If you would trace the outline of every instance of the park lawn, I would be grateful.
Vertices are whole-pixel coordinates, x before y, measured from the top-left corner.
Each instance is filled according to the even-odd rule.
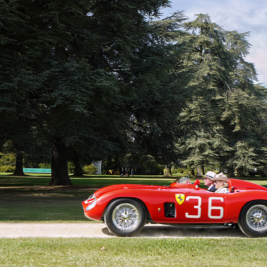
[[[267,239],[231,238],[222,238],[218,239],[206,238],[161,238],[156,239],[146,238],[105,238],[101,239],[91,238],[74,238],[70,239],[64,238],[21,238],[17,239],[0,239],[0,258],[1,266],[109,266],[123,267],[128,266],[215,266],[266,266],[266,255]]]
[[[75,186],[48,186],[50,179],[50,177],[46,175],[38,176],[27,176],[23,177],[5,176],[0,176],[0,222],[26,222],[33,221],[38,222],[53,222],[57,221],[71,222],[75,221],[86,222],[90,222],[86,217],[85,219],[81,203],[81,202],[88,198],[91,194],[99,188],[107,185],[127,183],[144,184],[167,185],[174,181],[176,178],[169,179],[163,178],[159,176],[137,177],[124,178],[111,176],[86,176],[82,178],[74,177],[70,178]]]
[[[73,185],[88,186],[98,187],[102,187],[115,184],[146,184],[151,185],[149,184],[160,185],[168,185],[180,177],[178,176],[174,176],[170,178],[165,178],[160,175],[149,175],[129,177],[122,177],[114,175],[105,175],[101,176],[95,175],[86,175],[83,177],[76,177],[70,176]],[[20,177],[8,175],[0,175],[0,187],[23,186],[32,186],[49,185],[51,178],[51,174],[45,175],[32,174],[26,176]]]
[[[88,198],[97,189],[106,185],[129,183],[155,185],[168,185],[176,179],[175,177],[170,179],[159,176],[131,177],[125,178],[110,176],[87,176],[82,178],[74,177],[72,179],[74,186],[48,186],[50,179],[47,175],[37,176],[27,176],[23,177],[5,176],[0,176],[0,222],[27,222],[31,221],[40,222],[72,222],[76,221],[83,222],[90,222],[84,215],[81,202]],[[267,187],[267,181],[261,180],[254,180],[253,182]],[[203,180],[201,185],[203,188]]]
[[[4,190],[0,189],[0,222],[26,222],[30,221],[49,222],[62,221],[66,222],[81,221],[90,222],[84,215],[81,202],[88,198],[95,190],[90,189],[80,190],[63,190],[59,189],[47,190],[32,189],[18,190]]]

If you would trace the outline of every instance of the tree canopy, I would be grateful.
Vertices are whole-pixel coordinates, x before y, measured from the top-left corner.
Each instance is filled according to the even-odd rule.
[[[192,168],[215,164],[220,165],[222,169],[236,170],[241,174],[246,174],[251,170],[256,168],[266,172],[266,139],[264,135],[266,124],[266,88],[260,85],[255,85],[256,73],[253,64],[246,62],[245,57],[250,46],[246,39],[248,33],[238,33],[234,31],[226,31],[211,21],[208,15],[199,14],[194,21],[187,22],[183,12],[177,12],[170,17],[163,19],[159,18],[161,8],[170,5],[169,0],[155,0],[141,1],[123,0],[67,1],[52,0],[42,1],[38,0],[10,1],[0,1],[0,116],[0,147],[11,140],[18,157],[24,156],[30,158],[34,153],[38,154],[47,151],[47,144],[51,144],[52,184],[71,184],[67,169],[67,160],[72,161],[78,167],[93,160],[100,160],[106,158],[121,158],[129,154],[151,157],[159,163],[170,167],[174,164],[188,165]]]

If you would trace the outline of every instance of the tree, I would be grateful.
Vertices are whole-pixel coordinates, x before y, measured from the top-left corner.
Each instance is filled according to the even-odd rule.
[[[1,63],[0,68],[0,114],[1,118],[0,125],[0,138],[3,143],[2,145],[12,139],[10,150],[12,148],[13,152],[17,154],[17,160],[16,169],[14,174],[19,175],[23,175],[22,164],[22,159],[24,152],[29,150],[32,145],[32,138],[33,134],[32,129],[34,125],[34,112],[33,108],[37,103],[30,103],[32,94],[40,85],[36,75],[36,71],[30,66],[35,64],[33,64],[32,50],[28,51],[28,44],[25,35],[27,32],[27,24],[24,22],[29,18],[20,10],[20,5],[18,1],[0,1],[1,16],[0,21],[0,59]]]
[[[135,88],[135,97],[130,104],[135,108],[131,110],[131,119],[128,123],[129,129],[138,151],[146,151],[147,154],[153,156],[158,163],[166,165],[166,169],[170,171],[172,164],[179,162],[179,151],[176,145],[177,141],[184,134],[181,129],[179,123],[174,123],[182,110],[186,97],[186,87],[190,79],[189,74],[183,65],[182,59],[185,52],[183,42],[178,43],[174,40],[184,33],[179,29],[184,19],[183,12],[177,12],[172,16],[160,21],[151,22],[151,34],[147,36],[147,44],[137,51],[138,58],[133,65],[133,69],[136,79]]]
[[[30,126],[36,125],[39,133],[52,141],[52,178],[50,184],[71,184],[67,171],[66,143],[90,141],[86,148],[92,147],[96,143],[106,142],[108,152],[116,149],[117,139],[125,138],[125,125],[132,115],[131,111],[127,113],[128,103],[133,102],[137,81],[132,69],[133,62],[137,60],[139,50],[146,44],[151,31],[145,16],[157,16],[160,8],[168,4],[168,0],[132,1],[70,1],[66,2],[58,1],[26,1],[16,2],[15,6],[8,2],[0,2],[6,7],[10,8],[20,25],[20,31],[17,23],[14,27],[15,31],[5,32],[12,42],[12,46],[8,48],[7,44],[2,44],[7,59],[9,52],[19,58],[21,63],[17,69],[27,76],[28,83],[20,86],[28,107],[29,115],[32,119]],[[13,88],[12,83],[16,79],[10,74],[15,71],[10,59],[8,64],[9,69],[6,73],[11,77],[5,77],[9,82],[6,97]],[[148,80],[152,77],[144,77]]]
[[[195,20],[184,24],[190,34],[188,38],[191,49],[186,60],[186,64],[190,67],[193,72],[193,78],[190,85],[194,90],[191,98],[189,98],[187,107],[181,114],[185,125],[190,125],[191,131],[184,142],[184,148],[188,149],[190,153],[184,163],[195,167],[199,165],[214,164],[219,163],[223,169],[228,169],[228,174],[232,176],[235,168],[240,174],[244,174],[248,173],[249,169],[256,168],[262,164],[261,157],[266,148],[263,138],[257,132],[257,124],[261,128],[265,128],[266,121],[263,115],[266,109],[266,94],[263,90],[259,91],[253,83],[256,78],[256,73],[253,64],[245,62],[244,56],[248,53],[249,44],[246,39],[247,33],[240,34],[234,31],[233,32],[225,31],[217,25],[211,22],[207,15],[199,14]]]

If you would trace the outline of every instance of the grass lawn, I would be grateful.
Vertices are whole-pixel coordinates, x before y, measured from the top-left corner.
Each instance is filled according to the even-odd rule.
[[[135,238],[83,239],[40,239],[23,238],[19,239],[0,239],[0,258],[1,266],[117,266],[191,266],[266,266],[266,255],[267,239],[227,238],[216,239],[196,238],[163,239]]]
[[[217,239],[209,238],[158,238],[154,239],[148,238],[119,238],[114,238],[36,238],[0,239],[0,266],[110,266],[185,266],[266,266],[266,256],[267,238],[254,239],[246,238],[221,238]],[[83,215],[81,202],[99,187],[112,184],[127,183],[167,185],[174,181],[175,177],[168,179],[159,176],[122,178],[114,176],[88,176],[83,178],[71,177],[74,186],[57,186],[53,187],[47,186],[50,180],[49,175],[19,177],[0,175],[0,222],[53,222],[57,221],[68,222],[90,222]],[[267,187],[267,181],[259,179],[253,182]]]
[[[42,175],[34,176],[17,177],[4,175],[0,175],[0,222],[27,222],[31,221],[48,222],[62,221],[67,222],[79,221],[84,222],[90,221],[84,217],[81,202],[87,198],[98,188],[108,185],[125,183],[140,184],[168,185],[174,181],[178,177],[166,178],[159,176],[138,176],[126,178],[117,176],[86,176],[82,178],[74,177],[70,178],[75,186],[48,186],[50,179],[50,175]],[[267,187],[267,181],[263,180],[253,180],[253,182]]]
[[[95,191],[99,188],[107,185],[127,183],[163,185],[167,185],[173,182],[176,178],[169,179],[163,178],[160,176],[145,176],[147,177],[138,176],[127,178],[122,178],[118,176],[86,176],[82,178],[74,177],[70,178],[75,186],[48,186],[50,179],[50,175],[45,175],[31,175],[23,177],[17,177],[4,175],[0,175],[0,222],[23,222],[34,221],[47,222],[62,221],[66,222],[81,221],[88,222],[89,220],[84,217],[81,202],[87,198]]]
[[[88,222],[89,220],[84,217],[81,202],[94,192],[96,190],[56,190],[58,189],[50,190],[33,190],[0,190],[0,222],[9,222],[44,221],[48,222],[51,221],[71,221],[69,222],[78,221],[84,221]]]
[[[177,175],[170,178],[165,178],[160,175],[144,175],[146,176],[137,175],[133,177],[121,177],[118,175],[105,175],[101,176],[91,175],[86,175],[83,177],[76,177],[70,176],[71,180],[74,185],[90,186],[97,187],[101,187],[109,185],[118,184],[128,183],[135,184],[146,184],[163,185],[167,185],[175,180],[181,176],[177,176]],[[9,175],[5,175],[0,173],[0,187],[5,186],[5,187],[16,186],[23,186],[44,185],[48,185],[51,179],[51,174],[27,174],[27,176],[22,177],[18,177]]]

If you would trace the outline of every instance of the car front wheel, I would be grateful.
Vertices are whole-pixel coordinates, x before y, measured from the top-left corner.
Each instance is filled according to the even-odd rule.
[[[254,201],[245,205],[242,210],[240,214],[238,225],[241,230],[245,234],[249,237],[267,237],[267,201]]]
[[[115,200],[109,204],[105,213],[104,218],[106,224],[109,230],[116,235],[121,237],[132,236],[138,234],[142,230],[145,223],[146,215],[145,211],[142,205],[138,201],[131,199],[124,198]]]

